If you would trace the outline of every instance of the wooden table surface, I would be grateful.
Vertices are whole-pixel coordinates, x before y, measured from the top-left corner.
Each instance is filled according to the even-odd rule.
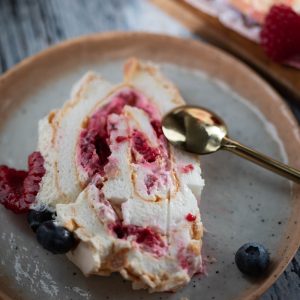
[[[116,30],[139,30],[171,34],[179,36],[197,38],[176,21],[165,14],[146,0],[32,0],[0,0],[0,74],[2,73],[26,57],[34,54],[52,45],[69,38],[91,33]],[[266,300],[300,300],[300,250],[279,280],[267,291],[261,299]],[[300,121],[300,108],[295,104],[290,103],[292,109]]]

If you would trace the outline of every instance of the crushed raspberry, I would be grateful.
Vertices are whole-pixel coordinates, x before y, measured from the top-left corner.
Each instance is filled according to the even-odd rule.
[[[123,136],[117,136],[116,138],[116,142],[119,143],[121,143],[129,139],[127,138],[129,137]]]
[[[163,134],[161,122],[157,120],[153,120],[151,123],[152,126],[158,138],[160,138],[162,135]]]
[[[146,185],[148,195],[150,195],[150,192],[151,190],[154,186],[158,179],[157,177],[151,174],[147,174],[145,180],[145,187]]]
[[[196,220],[196,216],[190,213],[186,215],[186,220],[190,222],[192,222]]]
[[[137,243],[141,245],[145,251],[151,252],[159,256],[165,253],[166,247],[167,247],[165,243],[161,238],[159,234],[149,227],[144,227],[133,225],[125,225],[118,223],[113,226],[113,230],[116,235],[119,239],[126,239],[130,237],[134,239]]]
[[[186,174],[194,170],[194,166],[191,164],[189,164],[183,167],[182,168],[182,173],[185,173]]]
[[[117,237],[117,238],[121,239],[129,237],[128,236],[128,232],[127,227],[121,224],[117,224],[112,227],[114,228],[112,228]]]
[[[0,203],[9,209],[16,213],[23,213],[28,211],[31,205],[35,200],[37,194],[39,190],[39,185],[45,173],[44,164],[44,160],[40,152],[33,152],[28,159],[28,165],[29,171],[20,171],[10,168],[6,166],[0,166]]]
[[[79,144],[81,156],[81,164],[84,169],[85,167],[90,177],[98,173],[103,176],[104,174],[104,167],[108,162],[108,158],[111,153],[109,147],[105,138],[99,135],[97,131],[85,129],[81,133],[80,142]]]
[[[300,56],[300,15],[299,15],[289,7],[285,5],[274,5],[266,17],[261,33],[261,44],[266,54],[272,59],[279,62],[284,62],[290,59],[297,58],[295,57]]]
[[[132,90],[127,92],[122,92],[119,94],[120,100],[121,98],[124,103],[123,107],[125,105],[133,106],[136,106],[137,102],[138,102],[139,98],[136,92]]]
[[[107,124],[108,116],[112,114],[121,114],[125,105],[133,106],[144,110],[152,120],[154,114],[156,119],[158,117],[156,112],[157,110],[147,99],[133,90],[126,90],[115,95],[113,99],[94,113],[90,118],[87,125],[87,128],[83,129],[80,136],[79,147],[79,154],[78,158],[82,167],[85,169],[89,177],[92,177],[98,173],[103,176],[105,175],[104,168],[108,162],[108,158],[111,153],[109,146],[107,142],[109,139],[109,132],[116,129],[116,124]],[[144,148],[143,143],[145,139],[141,139],[137,138],[137,147],[141,152],[137,151],[144,156],[145,160],[151,162],[155,160],[159,152],[155,149],[149,148]],[[160,134],[161,129],[158,121],[155,121],[154,126],[156,134]],[[116,142],[121,143],[127,138],[121,136],[116,138]]]
[[[22,210],[27,207],[25,206],[23,209],[23,201],[19,203],[19,199],[23,196],[23,185],[24,181],[28,174],[26,171],[18,171],[14,169],[9,168],[6,166],[0,166],[0,203],[6,207],[6,208],[18,213],[19,209]]]
[[[106,165],[108,161],[108,157],[110,156],[111,152],[105,137],[102,137],[98,135],[95,140],[95,146],[97,155],[98,155],[100,167],[102,169]]]
[[[141,154],[146,161],[150,163],[155,161],[159,155],[159,150],[150,146],[146,138],[143,133],[139,132],[140,131],[135,131],[133,134],[132,139],[133,137],[133,147],[137,152]]]
[[[188,250],[183,247],[184,248],[179,249],[177,256],[179,262],[182,268],[187,270],[189,273],[192,272],[193,266],[193,256]]]

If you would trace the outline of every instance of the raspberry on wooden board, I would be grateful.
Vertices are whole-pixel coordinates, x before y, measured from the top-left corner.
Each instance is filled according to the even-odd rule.
[[[285,5],[274,5],[266,17],[261,33],[261,44],[266,54],[272,59],[279,62],[284,62],[295,57],[300,56],[300,15],[299,15],[289,7]]]

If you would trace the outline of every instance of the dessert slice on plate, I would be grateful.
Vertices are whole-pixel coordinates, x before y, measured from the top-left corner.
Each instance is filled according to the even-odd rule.
[[[95,73],[89,72],[74,87],[70,98],[61,109],[52,112],[39,122],[39,133],[38,152],[43,160],[43,171],[36,196],[30,205],[31,212],[38,213],[46,210],[56,212],[54,219],[46,222],[42,221],[36,226],[38,239],[45,248],[56,253],[67,252],[68,258],[80,268],[85,275],[95,274],[106,275],[119,271],[123,277],[132,281],[134,288],[144,288],[150,291],[174,291],[188,283],[193,275],[202,271],[201,251],[203,230],[198,205],[203,185],[199,160],[197,156],[180,152],[168,144],[162,133],[161,126],[162,116],[175,107],[185,103],[175,86],[164,78],[156,67],[131,58],[125,65],[124,82],[114,87]],[[58,229],[63,230],[68,237],[73,236],[77,242],[62,246],[64,239]]]

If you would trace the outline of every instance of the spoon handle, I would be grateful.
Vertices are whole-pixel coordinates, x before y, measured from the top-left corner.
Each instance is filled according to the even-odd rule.
[[[298,170],[282,163],[267,156],[254,150],[247,147],[225,136],[222,141],[222,149],[232,152],[240,156],[261,166],[272,171],[295,182],[300,183],[300,170]]]

